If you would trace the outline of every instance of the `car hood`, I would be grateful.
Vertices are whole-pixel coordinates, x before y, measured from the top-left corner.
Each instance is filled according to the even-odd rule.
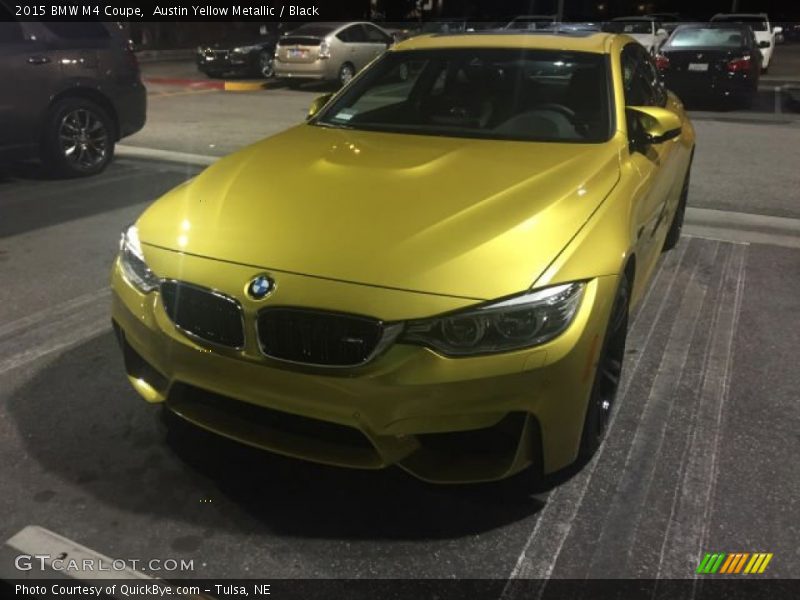
[[[159,247],[252,266],[272,272],[284,271],[363,284],[485,300],[522,291],[533,283],[591,216],[619,178],[618,149],[614,143],[584,144],[499,141],[355,131],[302,124],[230,155],[153,204],[138,220],[141,243]]]

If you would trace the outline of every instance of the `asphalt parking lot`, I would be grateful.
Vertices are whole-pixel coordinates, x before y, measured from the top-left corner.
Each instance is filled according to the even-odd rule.
[[[773,89],[753,111],[694,111],[698,140],[685,233],[677,249],[666,255],[630,332],[621,395],[609,435],[597,456],[579,472],[562,473],[529,499],[511,495],[501,486],[447,488],[424,485],[398,471],[358,472],[311,465],[264,454],[189,427],[171,426],[158,408],[145,404],[128,385],[110,326],[108,277],[119,234],[149,202],[218,157],[301,121],[318,88],[234,93],[176,83],[150,85],[148,126],[124,143],[114,164],[99,177],[69,181],[43,180],[35,168],[14,168],[0,175],[0,479],[0,542],[29,525],[40,525],[111,557],[194,559],[194,570],[168,577],[613,578],[691,578],[704,551],[770,552],[775,554],[765,577],[797,576],[800,530],[800,422],[798,354],[800,347],[800,206],[797,202],[800,114],[777,108]]]

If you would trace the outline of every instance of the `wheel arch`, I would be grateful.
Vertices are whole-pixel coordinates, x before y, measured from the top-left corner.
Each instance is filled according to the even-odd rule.
[[[47,108],[48,111],[59,102],[70,99],[81,99],[88,100],[98,105],[108,114],[112,121],[114,129],[113,133],[114,141],[120,140],[120,131],[119,118],[116,110],[113,104],[104,93],[94,88],[79,86],[74,86],[61,91],[52,98]]]

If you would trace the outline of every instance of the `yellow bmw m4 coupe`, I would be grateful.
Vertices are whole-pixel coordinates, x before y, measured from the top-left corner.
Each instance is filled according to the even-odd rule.
[[[696,134],[679,100],[664,88],[645,48],[628,36],[592,32],[508,33],[421,36],[399,44],[380,56],[338,93],[316,99],[305,122],[229,155],[157,200],[124,232],[113,270],[113,320],[130,382],[143,397],[210,431],[281,454],[332,465],[372,469],[397,465],[422,480],[444,483],[492,481],[515,475],[530,481],[590,456],[599,445],[614,404],[623,361],[628,317],[647,289],[661,253],[677,244],[683,219]]]

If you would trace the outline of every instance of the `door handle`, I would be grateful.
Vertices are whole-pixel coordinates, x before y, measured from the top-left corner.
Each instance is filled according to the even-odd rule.
[[[45,64],[51,62],[50,58],[46,56],[42,55],[36,55],[28,57],[27,62],[32,65],[40,65]]]

